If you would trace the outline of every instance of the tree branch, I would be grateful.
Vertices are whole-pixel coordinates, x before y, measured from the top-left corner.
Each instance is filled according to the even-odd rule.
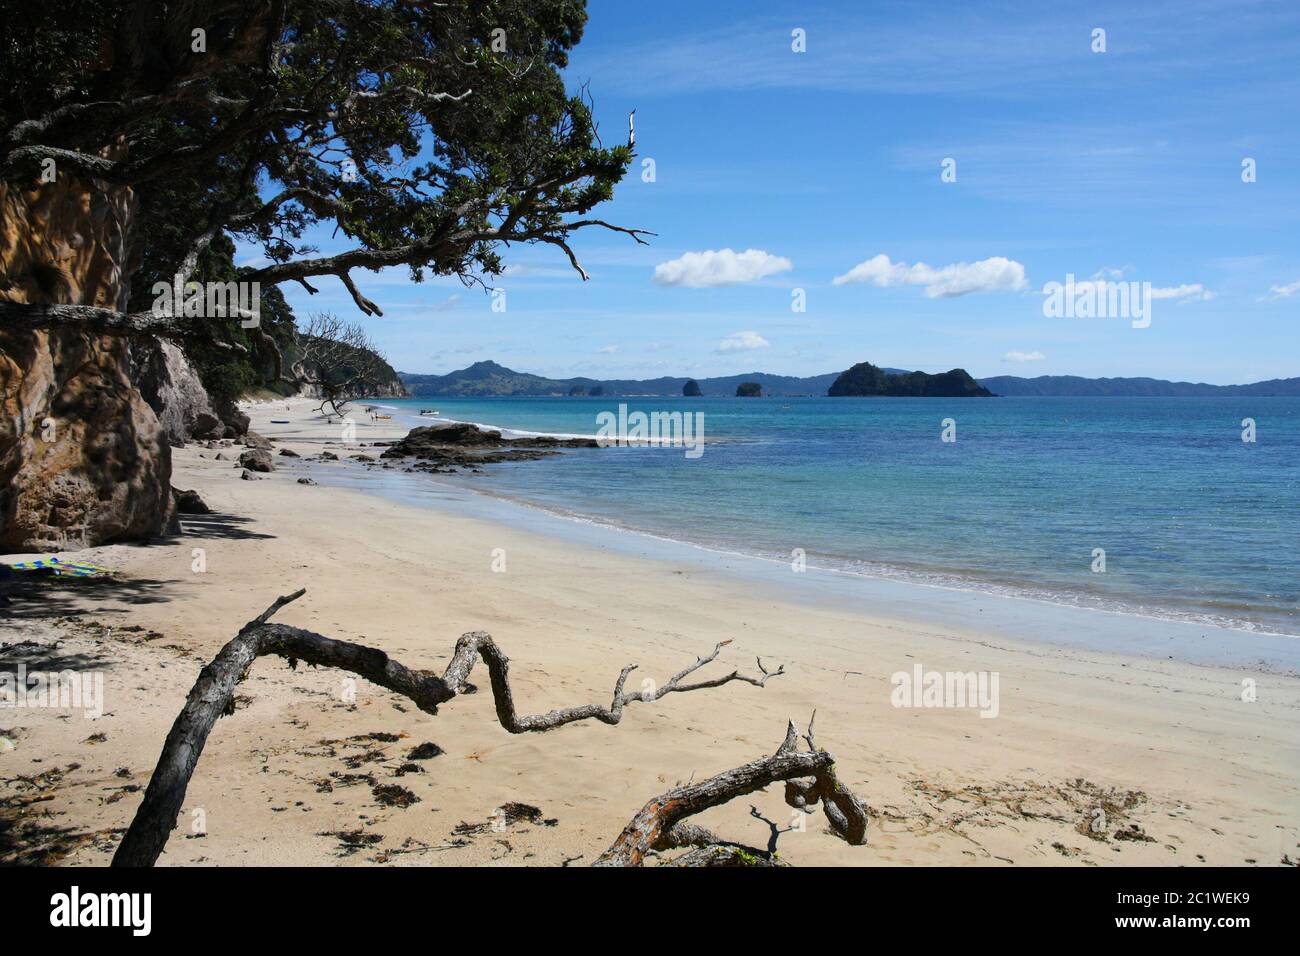
[[[124,313],[101,307],[65,304],[36,304],[16,303],[0,300],[0,330],[13,329],[37,330],[69,328],[81,331],[133,336],[157,336],[169,338],[181,338],[191,331],[181,317],[157,314],[153,312]]]
[[[670,693],[719,686],[735,680],[763,686],[768,678],[784,672],[763,673],[761,680],[734,673],[716,680],[683,686],[680,680],[712,661],[727,641],[676,675],[657,694],[625,693],[624,685],[635,664],[622,668],[609,707],[593,704],[554,710],[538,715],[519,715],[508,679],[509,660],[484,631],[463,634],[443,675],[411,670],[377,649],[325,637],[309,631],[269,622],[273,614],[305,593],[301,590],[280,598],[247,625],[203,668],[167,737],[142,802],[113,859],[113,866],[151,866],[156,862],[176,824],[189,783],[210,732],[219,717],[233,712],[233,692],[258,657],[272,654],[285,658],[293,668],[300,661],[349,671],[410,699],[419,709],[436,716],[438,706],[465,692],[476,658],[481,658],[488,669],[499,722],[509,733],[543,732],[573,722],[592,718],[611,725],[619,723],[627,703],[656,700]]]
[[[363,295],[358,289],[347,270],[339,270],[338,276],[363,314],[370,315],[382,316],[382,311],[377,304]]]
[[[328,274],[338,275],[354,268],[380,269],[400,265],[425,265],[437,259],[440,251],[465,249],[479,242],[547,242],[564,248],[574,266],[583,278],[588,277],[565,242],[570,231],[594,226],[629,235],[640,244],[648,244],[643,237],[657,235],[651,231],[619,226],[597,219],[583,219],[548,229],[539,228],[516,231],[493,229],[462,231],[441,239],[428,237],[418,242],[386,249],[357,248],[334,256],[295,260],[267,265],[246,275],[247,280],[274,283]]]
[[[710,831],[684,822],[689,817],[780,781],[786,781],[785,800],[789,806],[804,810],[820,802],[834,834],[854,846],[866,844],[867,812],[857,797],[837,780],[833,755],[823,750],[797,751],[798,737],[792,721],[777,753],[699,782],[676,787],[650,800],[625,828],[616,841],[594,862],[596,866],[641,866],[647,853],[688,846],[737,846],[718,839]],[[710,854],[703,861],[715,866],[734,854]]]

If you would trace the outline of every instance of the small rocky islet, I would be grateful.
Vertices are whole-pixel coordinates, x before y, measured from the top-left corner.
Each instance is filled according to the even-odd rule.
[[[524,460],[534,460],[558,454],[561,448],[595,448],[600,446],[595,438],[560,438],[549,436],[539,436],[507,439],[500,431],[485,429],[471,423],[440,423],[433,425],[416,427],[404,438],[387,445],[380,457],[384,459],[416,458],[414,469],[435,473],[450,473],[458,468],[477,469],[482,465]]]

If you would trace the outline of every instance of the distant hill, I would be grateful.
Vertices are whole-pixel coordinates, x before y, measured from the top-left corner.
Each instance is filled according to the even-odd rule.
[[[1076,376],[1043,376],[1032,378],[999,376],[980,380],[980,384],[1000,395],[1007,396],[1114,396],[1118,397],[1163,396],[1202,397],[1241,395],[1258,396],[1300,396],[1300,378],[1278,379],[1243,385],[1215,385],[1203,383],[1175,382],[1142,377],[1090,379]]]
[[[613,380],[579,377],[564,379],[552,379],[509,369],[493,361],[480,361],[466,368],[443,375],[399,374],[409,393],[417,397],[562,396],[588,394],[598,388],[606,396],[681,396],[688,377],[666,377],[644,380]],[[810,377],[796,377],[757,372],[736,375],[695,379],[704,396],[734,396],[738,384],[751,381],[760,384],[764,395],[781,397],[804,396],[824,396],[838,374],[834,372]]]
[[[582,395],[680,397],[688,377],[666,377],[643,380],[608,380],[583,377],[554,379],[509,369],[493,361],[483,361],[445,375],[398,373],[408,392],[414,397],[502,397]],[[1221,395],[1300,396],[1300,378],[1280,379],[1244,385],[1217,385],[1166,381],[1149,378],[1109,378],[1091,379],[1075,376],[1043,376],[1035,378],[998,376],[970,381],[1000,396],[1212,396]],[[766,397],[825,396],[842,373],[836,372],[807,377],[786,376],[760,372],[696,379],[704,396],[734,396],[738,384],[757,381]],[[879,371],[887,376],[911,376],[912,371],[883,367]]]
[[[992,392],[980,385],[963,369],[955,369],[939,374],[916,372],[892,374],[867,362],[862,362],[851,367],[835,379],[827,393],[829,397],[864,397],[868,396],[917,397],[992,397]]]

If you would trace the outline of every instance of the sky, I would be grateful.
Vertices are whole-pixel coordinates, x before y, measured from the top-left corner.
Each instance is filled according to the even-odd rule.
[[[487,358],[538,375],[618,378],[725,375],[755,371],[812,376],[861,362],[934,372],[962,366],[974,375],[1147,376],[1228,384],[1300,375],[1300,1],[1186,0],[1179,2],[709,2],[590,0],[588,26],[565,75],[573,89],[587,82],[606,143],[625,139],[628,112],[635,109],[637,159],[600,217],[657,233],[645,247],[620,234],[585,229],[571,243],[591,279],[584,283],[558,248],[528,245],[505,250],[505,311],[492,311],[492,298],[449,277],[412,286],[404,269],[353,273],[360,290],[383,307],[384,316],[364,318],[337,279],[321,277],[315,297],[293,283],[281,287],[300,318],[320,309],[359,319],[400,372],[444,373]],[[1044,286],[1074,280],[1150,283],[1148,321],[1046,315]],[[310,238],[327,254],[347,247],[323,232]]]

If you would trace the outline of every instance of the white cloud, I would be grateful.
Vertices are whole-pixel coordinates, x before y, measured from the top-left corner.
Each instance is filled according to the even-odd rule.
[[[1182,302],[1209,301],[1216,298],[1216,293],[1207,289],[1200,282],[1169,287],[1149,287],[1150,300],[1176,300]],[[1075,295],[1089,295],[1106,296],[1110,287],[1126,283],[1135,288],[1144,284],[1137,280],[1107,279],[1102,277],[1104,273],[1116,274],[1116,270],[1105,270],[1097,273],[1089,280],[1075,280],[1072,286]],[[1053,283],[1048,283],[1042,290],[1045,295],[1055,294],[1049,287]]]
[[[770,343],[755,331],[741,331],[728,336],[720,342],[716,351],[720,353],[747,351],[770,347]]]
[[[833,279],[833,284],[870,283],[882,288],[905,285],[924,285],[928,298],[954,297],[975,292],[1018,291],[1026,287],[1025,270],[1021,263],[1002,257],[993,257],[972,263],[963,262],[935,268],[924,263],[908,264],[904,262],[894,263],[886,254],[880,254],[855,266],[848,272]]]
[[[1176,287],[1152,287],[1150,291],[1151,300],[1163,300],[1168,299],[1194,301],[1208,301],[1215,298],[1215,293],[1205,289],[1201,283],[1183,284]]]
[[[1271,301],[1283,298],[1288,298],[1293,296],[1300,292],[1300,280],[1284,285],[1275,285],[1270,288],[1269,295],[1261,297],[1256,301]]]
[[[794,268],[791,260],[756,249],[748,249],[740,253],[727,249],[686,253],[677,259],[656,265],[652,278],[655,284],[693,288],[713,287],[751,282]]]
[[[607,345],[597,349],[597,353],[602,354],[615,354],[618,350],[618,345]]]
[[[1017,351],[1010,351],[1003,356],[1003,361],[1014,362],[1030,362],[1043,360],[1047,357],[1042,353],[1038,351],[1029,352]]]

